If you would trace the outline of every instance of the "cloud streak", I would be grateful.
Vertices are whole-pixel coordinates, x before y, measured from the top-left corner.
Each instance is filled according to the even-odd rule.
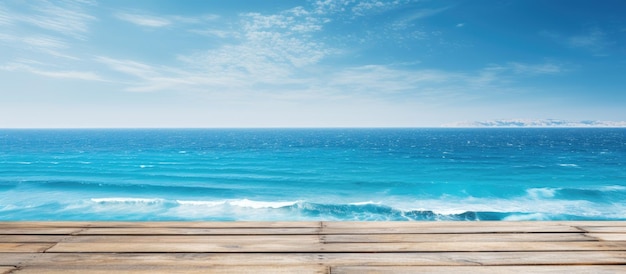
[[[153,27],[155,28],[168,26],[173,23],[169,20],[163,18],[152,16],[136,14],[124,13],[119,13],[115,16],[120,19],[131,23],[137,25],[147,27]]]
[[[81,1],[67,1],[57,1],[53,2],[45,1],[34,1],[30,3],[32,14],[21,14],[13,15],[13,20],[30,24],[43,29],[54,31],[61,34],[75,38],[84,39],[89,29],[89,24],[97,19],[86,11],[86,7],[91,7],[94,3]]]
[[[168,16],[166,15],[158,16],[146,14],[142,12],[128,11],[121,11],[114,14],[118,19],[141,27],[158,28],[174,26],[175,24],[188,25],[201,24],[214,21],[220,18],[220,16],[212,14],[207,14],[200,16]]]
[[[7,71],[23,71],[47,77],[54,78],[71,79],[89,81],[103,81],[103,79],[94,72],[84,71],[62,70],[46,70],[34,67],[30,64],[35,64],[40,63],[35,61],[23,61],[19,62],[10,63],[1,67],[0,69]]]

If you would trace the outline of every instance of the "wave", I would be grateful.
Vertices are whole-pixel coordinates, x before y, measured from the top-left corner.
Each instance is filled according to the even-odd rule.
[[[163,199],[151,198],[97,198],[92,198],[91,201],[97,203],[113,203],[134,204],[149,204],[162,203],[166,200]]]
[[[461,199],[451,198],[430,199],[398,202],[370,201],[342,203],[324,203],[309,201],[268,201],[247,199],[185,200],[166,199],[159,197],[99,197],[63,202],[42,202],[38,205],[0,204],[0,220],[98,220],[105,221],[120,220],[143,221],[295,221],[303,220],[370,221],[508,221],[535,220],[626,220],[626,206],[622,203],[595,203],[583,200],[562,200],[529,195],[515,199],[497,199],[466,197]]]
[[[414,197],[404,194],[387,193],[378,197],[368,196],[361,199],[352,197],[348,201],[344,196],[302,197],[296,195],[280,196],[258,195],[247,197],[245,189],[226,189],[197,186],[121,185],[74,181],[22,181],[0,180],[0,189],[5,197],[0,200],[0,220],[134,220],[138,221],[153,220],[260,220],[295,220],[422,221],[453,220],[460,221],[501,220],[626,220],[626,185],[610,185],[528,188],[506,197],[490,195],[475,197],[468,194]]]

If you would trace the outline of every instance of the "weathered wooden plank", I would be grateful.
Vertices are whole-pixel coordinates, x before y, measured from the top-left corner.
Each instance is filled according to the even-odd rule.
[[[626,233],[588,233],[587,235],[596,239],[603,241],[626,241]]]
[[[20,265],[25,262],[30,261],[40,255],[45,254],[43,253],[4,253],[0,254],[0,266],[15,266]]]
[[[319,254],[306,253],[42,253],[34,260],[30,260],[23,265],[38,267],[52,267],[67,268],[94,265],[92,266],[105,265],[107,266],[142,265],[154,267],[179,266],[201,267],[214,266],[256,266],[260,265],[281,266],[320,265],[321,263]]]
[[[598,240],[588,236],[583,233],[498,233],[466,234],[458,233],[456,234],[347,234],[349,235],[337,234],[321,235],[320,238],[323,243],[404,243],[427,242],[567,242],[590,241]]]
[[[587,232],[592,233],[626,233],[626,226],[579,226],[579,228]]]
[[[557,233],[580,233],[582,230],[574,226],[562,225],[558,223],[550,223],[546,225],[536,223],[524,225],[520,224],[516,225],[509,223],[505,225],[490,222],[486,224],[468,222],[467,225],[444,223],[427,224],[417,223],[397,223],[392,222],[372,223],[346,222],[346,224],[334,222],[329,223],[323,222],[320,234],[416,234],[421,233],[434,234],[438,233],[442,234],[447,233],[465,233],[469,234],[478,233],[538,233],[542,232]]]
[[[11,252],[9,253],[22,252],[28,252],[35,253],[42,252],[54,245],[54,243],[0,243],[0,253]]]
[[[0,228],[88,228],[317,228],[321,227],[321,222],[313,221],[296,221],[292,222],[282,221],[278,222],[260,221],[214,222],[169,222],[165,221],[161,222],[75,222],[70,221],[66,222],[0,222]]]
[[[172,253],[176,252],[181,253],[205,252],[224,253],[237,253],[246,252],[250,253],[263,252],[281,252],[285,253],[294,252],[318,252],[324,249],[320,244],[314,243],[280,242],[276,243],[272,242],[251,243],[167,243],[155,242],[157,243],[60,243],[49,249],[47,252],[79,252],[83,253],[94,252],[133,253],[151,252]]]
[[[69,235],[78,232],[82,230],[82,228],[56,228],[34,227],[12,228],[8,228],[0,227],[0,235]]]
[[[427,243],[332,243],[322,245],[320,252],[425,252],[488,252],[495,251],[502,252],[507,251],[511,252],[516,251],[626,251],[626,242],[429,242]],[[312,249],[317,247],[312,246]]]
[[[626,266],[604,265],[606,266],[491,266],[487,267],[483,266],[445,266],[441,267],[425,266],[348,266],[332,267],[329,273],[338,274],[349,274],[386,273],[402,274],[405,273],[409,274],[418,273],[457,273],[461,274],[470,273],[495,273],[499,274],[514,273],[567,273],[574,274],[581,273],[607,274],[622,273],[626,272]]]
[[[144,252],[181,252],[185,253],[200,252],[335,252],[459,252],[518,251],[626,251],[626,242],[440,242],[418,243],[333,243],[329,244],[286,242],[258,242],[248,243],[244,242],[196,243],[170,243],[154,242],[150,243],[126,242],[69,243],[62,242],[49,249],[48,252],[112,252],[121,253]]]
[[[319,228],[217,228],[213,229],[197,228],[123,228],[88,228],[74,234],[79,235],[304,235],[319,234]]]
[[[320,254],[319,259],[328,265],[335,266],[355,265],[368,266],[467,266],[475,265],[494,266],[519,265],[606,265],[625,264],[626,260],[626,252],[604,251],[606,252],[593,251],[571,252],[525,252],[449,252],[427,253],[332,253]]]
[[[180,244],[193,243],[238,244],[263,243],[286,243],[315,244],[320,243],[319,236],[315,235],[166,235],[162,236],[144,235],[135,235],[131,236],[127,235],[101,235],[93,236],[87,235],[85,236],[73,236],[68,238],[63,241],[65,243],[176,243]]]
[[[12,266],[0,266],[0,274],[8,274],[15,270],[16,268]]]
[[[26,274],[30,273],[37,274],[58,274],[75,273],[80,274],[85,273],[96,274],[125,273],[209,273],[248,273],[261,274],[266,273],[270,274],[277,273],[302,273],[321,274],[328,273],[328,267],[317,265],[295,266],[266,265],[258,266],[209,266],[203,267],[167,266],[163,266],[155,269],[154,267],[139,265],[125,265],[121,266],[117,265],[103,265],[99,266],[78,266],[61,268],[55,267],[25,267],[13,272],[14,273]]]
[[[515,265],[626,265],[626,252],[606,251],[602,252],[594,251],[584,251],[582,252],[447,252],[425,253],[42,253],[34,259],[26,262],[24,266],[50,267],[54,266],[63,267],[95,265],[145,265],[157,268],[167,266],[233,266],[278,265],[284,266],[317,264],[331,266],[352,266],[356,265],[369,266],[456,266],[489,265],[499,266]]]
[[[67,235],[0,235],[0,243],[47,243],[58,242],[70,236]]]

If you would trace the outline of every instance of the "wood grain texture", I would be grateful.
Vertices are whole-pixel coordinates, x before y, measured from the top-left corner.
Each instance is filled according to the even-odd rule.
[[[28,253],[37,253],[42,252],[46,250],[55,245],[54,243],[0,243],[0,253],[19,253],[23,252]]]
[[[626,222],[188,222],[0,222],[0,273],[232,273],[521,273],[626,273]]]
[[[12,266],[0,266],[0,274],[8,274],[15,270],[16,268]]]
[[[457,273],[461,274],[472,273],[491,273],[496,274],[519,273],[534,273],[539,274],[543,273],[550,274],[554,273],[585,274],[605,274],[626,273],[626,266],[508,266],[486,267],[482,266],[474,267],[434,267],[430,266],[416,267],[390,266],[392,267],[379,266],[377,267],[351,266],[344,267],[335,267],[331,268],[330,273],[337,274],[357,274],[380,273],[408,274],[421,273]]]

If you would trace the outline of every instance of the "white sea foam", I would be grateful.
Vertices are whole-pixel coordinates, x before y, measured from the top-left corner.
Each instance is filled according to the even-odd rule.
[[[212,207],[217,206],[224,205],[228,202],[226,201],[194,201],[180,200],[176,200],[176,201],[179,205],[188,206],[197,206]]]
[[[558,166],[565,167],[578,167],[580,166],[576,164],[564,163],[559,163]]]
[[[367,201],[363,202],[359,202],[349,203],[349,205],[354,205],[358,206],[365,205],[379,205],[383,204],[380,202]]]
[[[93,202],[98,203],[127,203],[144,204],[148,204],[161,203],[165,200],[161,199],[155,198],[142,198],[122,197],[113,197],[109,198],[95,198],[89,199]]]
[[[503,219],[505,221],[545,221],[550,220],[550,217],[543,213],[533,213],[531,214],[516,214],[508,216]]]
[[[297,201],[272,202],[256,201],[246,199],[242,199],[240,200],[233,200],[228,202],[228,204],[235,206],[237,206],[247,208],[253,208],[257,209],[262,208],[278,208],[295,205],[299,202]]]
[[[534,213],[554,216],[559,215],[593,216],[600,217],[615,217],[621,215],[622,218],[626,217],[626,211],[617,212],[626,209],[626,205],[602,205],[585,200],[572,200],[546,199],[541,195],[552,195],[553,189],[538,189],[531,192],[526,196],[506,199],[502,198],[462,198],[446,197],[438,199],[430,199],[407,202],[394,203],[391,206],[406,212],[413,211],[431,211],[436,214],[447,215],[461,214],[467,212],[474,212],[519,213],[525,216],[525,213]]]
[[[295,205],[300,201],[287,201],[277,202],[257,201],[246,199],[237,199],[235,200],[227,200],[209,201],[187,200],[175,200],[179,205],[188,206],[214,207],[221,206],[225,206],[246,208],[259,209],[268,208],[273,209],[285,207]]]
[[[614,185],[610,186],[604,186],[599,188],[599,190],[604,191],[624,191],[626,190],[626,186]]]
[[[555,195],[556,191],[561,190],[558,188],[533,188],[526,190],[527,193],[530,198],[535,199],[553,198]]]

